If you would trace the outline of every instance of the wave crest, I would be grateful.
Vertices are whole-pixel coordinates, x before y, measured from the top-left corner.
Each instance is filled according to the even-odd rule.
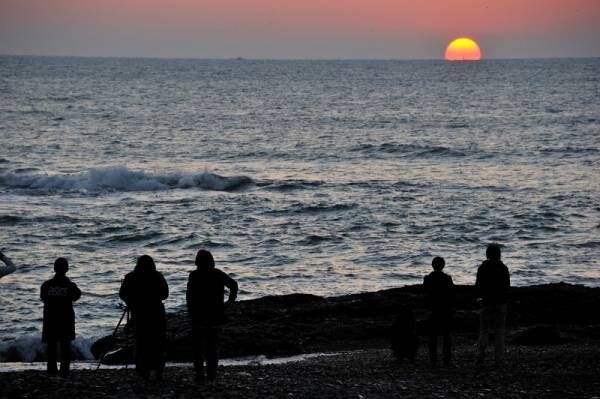
[[[46,346],[41,341],[41,336],[25,336],[11,341],[0,342],[0,362],[37,362],[46,360]],[[77,336],[71,346],[71,352],[72,360],[89,360],[94,359],[90,349],[92,340]]]
[[[0,185],[8,188],[45,191],[84,191],[93,192],[116,191],[161,191],[179,188],[183,189],[196,188],[220,191],[233,191],[244,187],[253,184],[253,180],[246,176],[235,176],[227,177],[208,172],[193,175],[178,172],[162,175],[157,175],[140,171],[131,170],[125,166],[102,168],[93,168],[78,174],[63,174],[59,175],[37,174],[21,174],[11,172],[0,174]]]

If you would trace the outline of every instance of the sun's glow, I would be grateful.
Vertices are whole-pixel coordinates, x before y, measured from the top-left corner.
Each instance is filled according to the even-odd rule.
[[[447,47],[445,53],[445,59],[449,61],[477,61],[481,59],[481,50],[478,44],[472,39],[464,37],[453,40]]]

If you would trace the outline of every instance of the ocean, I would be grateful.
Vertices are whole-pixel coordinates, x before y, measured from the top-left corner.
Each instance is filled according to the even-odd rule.
[[[19,268],[16,273],[0,279],[0,361],[10,348],[19,350],[24,360],[32,360],[39,349],[42,309],[38,291],[42,282],[51,277],[54,258],[64,256],[70,260],[70,276],[84,292],[76,306],[78,345],[85,349],[93,339],[110,333],[120,316],[118,291],[122,277],[133,268],[138,255],[151,254],[170,285],[167,311],[184,309],[186,280],[198,248],[212,250],[218,266],[239,280],[241,299],[302,292],[328,296],[369,291],[420,283],[434,256],[443,256],[455,283],[472,284],[488,243],[500,243],[514,286],[561,282],[600,286],[600,59],[486,60],[481,62],[407,61],[288,61],[78,58],[0,56],[0,246]]]

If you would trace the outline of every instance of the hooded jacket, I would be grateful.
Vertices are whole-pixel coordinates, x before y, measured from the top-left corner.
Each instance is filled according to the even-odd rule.
[[[155,265],[139,264],[134,269],[134,271],[126,275],[121,286],[119,293],[120,298],[125,302],[131,311],[134,318],[140,318],[152,317],[165,318],[165,313],[164,306],[162,301],[168,298],[169,292],[167,283],[162,274],[156,270]]]

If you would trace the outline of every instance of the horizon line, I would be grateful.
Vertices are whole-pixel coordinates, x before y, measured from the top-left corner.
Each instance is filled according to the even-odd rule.
[[[0,57],[25,57],[48,58],[89,58],[116,59],[180,60],[194,60],[217,61],[237,60],[240,61],[434,61],[461,62],[463,61],[450,61],[442,57],[438,58],[340,58],[304,58],[266,57],[252,58],[240,56],[224,57],[187,57],[179,56],[175,57],[167,56],[143,56],[133,55],[129,56],[117,55],[73,55],[59,54],[51,55],[29,54],[18,54],[0,53]],[[497,57],[483,58],[480,60],[467,62],[478,62],[508,60],[540,60],[563,59],[599,59],[600,55],[591,55],[589,56],[548,56],[526,57]]]

